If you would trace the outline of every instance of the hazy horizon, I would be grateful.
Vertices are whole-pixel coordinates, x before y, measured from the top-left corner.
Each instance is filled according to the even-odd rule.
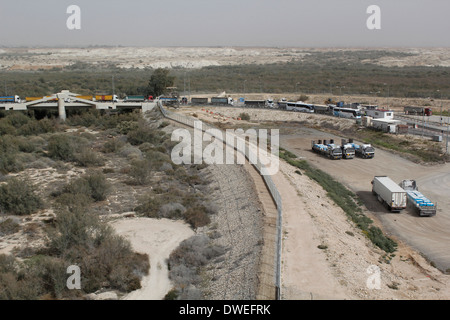
[[[439,48],[450,47],[450,39],[447,34],[450,29],[450,20],[446,17],[450,9],[450,2],[445,0],[398,0],[394,1],[384,0],[323,0],[319,1],[299,0],[174,0],[158,1],[132,0],[127,2],[116,0],[100,0],[92,1],[82,0],[68,1],[42,0],[34,2],[23,0],[4,0],[0,5],[0,27],[8,32],[0,33],[0,47],[119,47],[231,47],[354,48]],[[369,6],[375,4],[381,8],[381,30],[369,30],[365,24],[370,16],[366,11]],[[66,23],[71,15],[66,12],[69,5],[78,5],[81,10],[81,30],[69,30]]]

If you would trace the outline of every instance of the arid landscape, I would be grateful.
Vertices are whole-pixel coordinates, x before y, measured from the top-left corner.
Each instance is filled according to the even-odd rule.
[[[268,64],[301,61],[304,57],[313,53],[330,52],[359,51],[365,48],[338,48],[334,49],[326,48],[322,49],[314,48],[267,48],[227,47],[213,47],[209,48],[201,47],[167,47],[163,48],[157,47],[153,48],[141,47],[89,47],[85,48],[6,48],[0,49],[0,68],[6,70],[31,70],[59,68],[67,67],[79,62],[100,66],[110,65],[125,69],[135,68],[139,69],[148,68],[185,68],[189,69],[213,66],[241,65],[246,64]],[[404,55],[403,57],[389,56],[378,59],[366,59],[361,62],[370,63],[388,67],[396,66],[400,67],[409,66],[435,66],[450,67],[450,51],[446,48],[407,48],[391,49],[381,48],[372,50],[387,51]]]
[[[35,119],[33,113],[0,110],[0,299],[47,299],[140,300],[183,299],[237,300],[274,299],[275,241],[276,209],[266,185],[253,165],[221,165],[215,164],[175,165],[171,159],[173,130],[183,128],[192,132],[192,128],[164,117],[156,103],[149,112],[72,112],[64,123],[52,116]],[[360,134],[361,139],[373,138],[352,120],[316,114],[295,113],[272,109],[191,105],[168,109],[175,113],[212,124],[223,130],[230,128],[280,128],[280,145],[293,161],[303,161],[305,167],[293,166],[286,158],[280,159],[280,171],[272,177],[283,203],[280,299],[291,300],[415,300],[450,300],[450,240],[449,163],[445,163],[445,143],[410,135],[385,135],[381,138],[406,148],[394,151],[385,146],[376,146],[376,158],[332,161],[311,152],[311,140],[322,138],[341,139]],[[230,96],[236,101],[243,97],[249,99],[298,100],[302,93],[310,103],[324,104],[327,99],[378,105],[401,113],[405,105],[429,106],[435,113],[450,109],[447,90],[434,87],[441,77],[423,86],[414,82],[413,74],[428,79],[427,67],[446,79],[450,65],[450,50],[446,48],[383,48],[367,50],[363,48],[297,48],[185,47],[144,48],[136,47],[88,47],[84,48],[0,48],[0,70],[10,93],[12,88],[24,96],[33,87],[33,95],[54,93],[72,86],[90,92],[95,89],[109,89],[112,74],[127,73],[129,82],[116,80],[114,89],[123,95],[130,92],[144,94],[150,73],[157,68],[166,68],[177,77],[178,88],[188,97]],[[397,180],[416,179],[422,191],[439,204],[437,216],[423,218],[408,209],[398,214],[389,213],[371,194],[371,179],[376,175],[388,175]],[[312,167],[322,171],[355,196],[358,210],[398,246],[391,253],[375,243],[333,198],[321,183],[308,174]],[[355,95],[349,88],[327,80],[332,76],[320,67],[324,60],[338,68],[358,64],[370,83],[370,68],[376,68],[378,91]],[[300,71],[305,61],[306,68],[317,68],[321,87],[317,92],[296,87],[295,80],[274,92],[264,90],[278,75],[265,75],[265,68],[296,66]],[[65,289],[65,269],[69,263],[82,265],[82,291]],[[400,92],[401,82],[388,86],[389,68],[408,69],[408,89]],[[188,93],[185,72],[196,72],[196,90]],[[214,75],[215,87],[208,87],[208,77],[217,70],[226,71],[228,78],[221,83],[221,74]],[[25,192],[12,200],[7,199],[19,189]],[[243,76],[233,73],[241,67],[246,70]],[[415,86],[423,91],[420,95],[409,90]],[[434,152],[436,157],[429,161],[424,156]],[[248,120],[239,120],[244,113]]]

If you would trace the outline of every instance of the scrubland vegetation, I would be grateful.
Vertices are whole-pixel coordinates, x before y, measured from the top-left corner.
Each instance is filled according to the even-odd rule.
[[[189,70],[176,68],[171,70],[171,76],[175,77],[173,85],[186,95],[188,90],[193,94],[200,92],[227,92],[242,93],[246,92],[295,93],[303,93],[307,94],[320,93],[364,94],[371,95],[375,92],[384,97],[417,97],[448,98],[450,87],[450,73],[448,67],[426,67],[422,66],[386,67],[367,62],[389,57],[405,57],[408,53],[374,50],[349,51],[343,50],[338,52],[310,52],[300,60],[293,60],[287,63],[259,64],[252,64],[228,66],[213,66]],[[113,65],[92,65],[80,62],[64,69],[29,72],[8,71],[7,89],[9,94],[16,94],[22,97],[51,94],[67,89],[80,94],[111,94],[113,75],[115,92],[122,98],[126,95],[149,94],[153,91],[158,91],[149,80],[156,70],[150,69],[120,69]]]
[[[60,123],[49,114],[38,121],[33,113],[5,112],[0,113],[0,232],[1,236],[28,235],[38,235],[43,243],[34,246],[30,244],[14,249],[11,255],[0,255],[0,299],[66,299],[81,298],[86,294],[102,290],[115,290],[122,294],[140,288],[141,277],[149,272],[149,256],[135,253],[126,239],[115,234],[113,229],[107,225],[108,214],[135,211],[138,215],[155,218],[184,219],[194,228],[206,226],[216,209],[205,193],[197,191],[207,186],[208,180],[204,172],[205,166],[177,166],[170,161],[170,153],[173,143],[164,128],[168,125],[155,113],[144,118],[140,112],[105,114],[95,111],[71,114],[65,123]],[[78,265],[82,272],[82,290],[69,290],[66,286],[67,275],[66,270],[69,265]],[[37,183],[27,177],[31,170],[35,172],[52,170],[66,178],[51,182],[41,181]],[[113,200],[118,197],[127,197],[126,201]]]

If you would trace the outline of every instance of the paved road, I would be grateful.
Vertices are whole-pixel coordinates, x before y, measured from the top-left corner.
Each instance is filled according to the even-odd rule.
[[[280,136],[280,142],[281,146],[308,160],[347,186],[362,198],[370,214],[382,223],[386,232],[407,243],[428,257],[440,270],[450,269],[450,165],[423,166],[404,159],[389,152],[377,149],[375,159],[330,160],[311,151],[311,140],[334,138],[338,142],[342,138],[311,129],[299,128],[295,134]],[[433,217],[419,217],[416,213],[405,210],[399,214],[390,212],[378,202],[371,192],[371,181],[375,175],[387,175],[397,182],[406,179],[413,179],[417,181],[419,190],[433,201],[438,203],[438,214]]]

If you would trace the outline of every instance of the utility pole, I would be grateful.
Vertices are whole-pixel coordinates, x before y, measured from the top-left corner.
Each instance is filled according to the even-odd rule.
[[[189,97],[189,102],[191,99],[191,93],[190,78],[190,73],[188,76],[188,83]]]
[[[422,139],[424,136],[424,125],[425,127],[424,121],[425,117],[424,119],[425,114],[425,110],[423,107],[422,110],[423,108],[422,113]]]
[[[447,116],[447,140],[445,144],[445,153],[448,154],[448,129],[450,126],[450,116]],[[447,113],[449,113],[449,110],[447,110]]]
[[[114,79],[114,75],[112,75],[112,94],[115,95],[115,90]]]

